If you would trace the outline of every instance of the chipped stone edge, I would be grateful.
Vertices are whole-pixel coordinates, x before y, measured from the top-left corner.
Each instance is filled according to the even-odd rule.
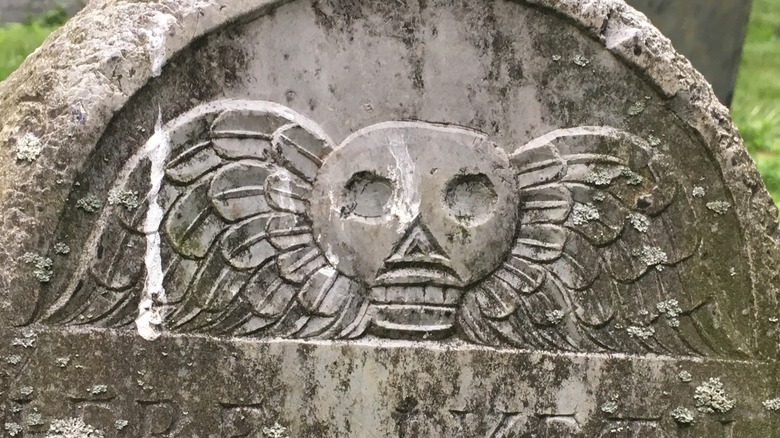
[[[6,80],[0,84],[0,183],[0,211],[14,212],[15,222],[23,218],[24,229],[0,237],[0,256],[10,264],[0,275],[0,311],[7,312],[13,275],[20,267],[17,258],[53,233],[75,174],[99,140],[107,123],[142,86],[160,73],[167,61],[197,38],[243,17],[287,3],[292,0],[255,0],[239,1],[217,0],[95,0],[64,26],[57,31]],[[778,287],[769,280],[780,251],[777,211],[728,113],[704,78],[643,15],[619,0],[514,0],[548,10],[578,26],[634,70],[643,71],[646,80],[657,89],[680,119],[709,146],[729,185],[734,207],[751,250],[750,263],[755,273],[753,289],[757,309],[777,308]],[[36,135],[46,146],[42,155],[24,169],[14,158],[16,142],[26,134]],[[39,181],[53,181],[55,177],[63,183],[49,188],[54,202],[49,202],[37,212],[23,207],[29,204],[25,190]],[[766,338],[760,346],[768,356],[775,356],[778,342]],[[135,67],[135,74],[116,79],[115,71],[129,71]],[[31,281],[23,287],[33,294],[39,286]],[[0,226],[15,227],[5,216],[0,221]],[[40,107],[58,110],[43,114]],[[756,314],[756,321],[766,320],[763,314]],[[82,59],[81,63],[66,63],[70,59]],[[52,177],[50,169],[61,169]],[[756,326],[756,340],[762,331]],[[91,98],[98,93],[102,99]]]

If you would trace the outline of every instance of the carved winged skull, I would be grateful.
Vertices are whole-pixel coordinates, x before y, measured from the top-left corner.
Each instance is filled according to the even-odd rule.
[[[555,131],[519,146],[501,147],[479,132],[461,127],[415,121],[382,123],[361,129],[337,145],[312,121],[283,106],[271,102],[221,101],[198,107],[168,124],[155,137],[170,146],[157,186],[149,180],[155,165],[142,150],[127,166],[115,190],[150,193],[142,207],[108,206],[70,287],[40,316],[44,322],[120,326],[132,323],[145,296],[160,312],[165,330],[236,336],[340,339],[370,335],[403,339],[456,338],[487,345],[581,351],[670,352],[708,354],[713,351],[704,328],[672,267],[695,254],[697,238],[666,225],[665,215],[691,219],[687,196],[665,177],[664,162],[643,139],[610,127],[579,127]],[[150,290],[150,259],[158,261],[160,290]],[[158,208],[162,215],[153,229],[148,229],[150,213]]]

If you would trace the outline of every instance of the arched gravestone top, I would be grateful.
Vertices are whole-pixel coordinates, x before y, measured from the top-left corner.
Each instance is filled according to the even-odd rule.
[[[712,436],[769,436],[773,430],[778,334],[776,211],[728,116],[704,80],[643,17],[619,1],[360,2],[303,0],[288,2],[109,2],[91,4],[0,86],[0,137],[6,146],[1,175],[5,269],[0,275],[7,357],[4,367],[7,421],[37,431],[76,413],[103,430],[126,421],[133,434],[258,434],[278,420],[296,436],[613,436],[675,436],[693,414],[696,433]]]

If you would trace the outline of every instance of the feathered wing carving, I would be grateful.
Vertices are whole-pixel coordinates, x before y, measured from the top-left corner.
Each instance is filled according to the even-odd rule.
[[[104,210],[68,287],[57,297],[44,296],[38,320],[49,323],[120,327],[134,322],[145,288],[148,235],[159,230],[164,293],[155,306],[164,310],[164,326],[173,331],[245,336],[346,338],[362,335],[373,315],[363,287],[331,266],[315,241],[308,211],[312,182],[335,145],[315,123],[281,105],[267,102],[223,101],[200,106],[169,124],[157,138],[167,138],[170,151],[153,205],[165,212],[157,230],[145,229],[150,204],[121,201],[126,195],[151,193],[151,160],[141,151],[128,163],[113,190],[117,202]],[[728,319],[718,315],[717,302],[725,298],[720,291],[685,290],[693,281],[685,260],[703,256],[699,223],[689,194],[675,180],[674,165],[638,136],[607,127],[581,127],[554,131],[520,147],[511,155],[521,202],[518,226],[510,254],[490,275],[464,289],[458,315],[459,334],[468,340],[492,346],[505,345],[530,349],[638,353],[721,355],[739,354],[742,343]]]
[[[712,343],[706,312],[696,312],[708,298],[684,288],[678,263],[696,255],[699,244],[695,217],[686,193],[678,187],[662,156],[653,152],[643,139],[612,128],[581,127],[554,131],[517,149],[510,158],[518,173],[521,204],[520,224],[514,246],[508,259],[497,271],[466,294],[460,315],[460,326],[467,339],[484,344],[578,351],[655,352],[661,354],[715,354],[733,351],[727,342]]]
[[[166,309],[165,326],[174,331],[220,334],[334,338],[351,336],[366,309],[358,284],[331,267],[315,243],[307,210],[311,184],[321,163],[335,146],[315,123],[283,106],[267,102],[224,101],[199,107],[171,123],[164,131],[171,147],[157,201],[165,213],[159,229],[166,299],[156,304]],[[144,285],[144,219],[149,209],[145,201],[137,209],[122,205],[108,207],[101,218],[93,249],[82,258],[83,266],[74,279],[72,286],[43,316],[47,322],[86,324],[108,327],[127,325],[135,319]],[[131,162],[115,188],[120,193],[148,193],[151,161],[140,155]]]

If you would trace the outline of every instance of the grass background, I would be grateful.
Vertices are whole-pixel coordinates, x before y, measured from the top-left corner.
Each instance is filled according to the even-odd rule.
[[[751,15],[731,111],[733,117],[776,203],[780,206],[780,34],[780,0],[753,0]]]
[[[4,79],[18,67],[26,57],[38,47],[52,31],[63,24],[69,18],[63,9],[55,9],[37,17],[32,18],[24,23],[15,23],[0,27],[0,80]]]
[[[732,115],[776,203],[780,206],[780,0],[753,0],[753,6],[731,110]],[[28,54],[34,51],[51,32],[67,20],[65,11],[58,8],[24,23],[12,24],[0,28],[0,81],[6,77],[21,64]]]

